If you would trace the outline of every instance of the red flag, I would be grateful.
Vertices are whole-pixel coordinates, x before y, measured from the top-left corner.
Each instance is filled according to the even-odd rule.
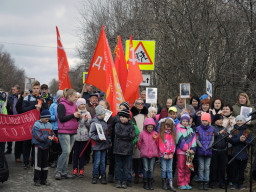
[[[110,103],[111,109],[111,110],[115,116],[117,112],[119,107],[119,106],[123,100],[123,96],[121,88],[119,82],[117,74],[113,60],[110,48],[104,31],[104,27],[103,25],[100,35],[94,54],[88,73],[85,83],[93,85],[105,92],[106,92],[107,101]]]
[[[116,69],[120,84],[123,94],[125,94],[126,85],[127,81],[127,74],[128,76],[127,66],[125,58],[125,54],[124,53],[122,44],[121,40],[121,36],[118,36],[118,42],[115,53],[116,53],[115,61],[115,65]]]
[[[128,101],[131,106],[134,102],[139,96],[139,86],[140,84],[143,80],[143,78],[136,59],[132,42],[132,34],[130,37],[129,53],[128,68],[128,74],[126,87],[125,94],[125,100]]]
[[[69,66],[65,51],[61,42],[60,34],[59,33],[58,28],[56,25],[57,37],[57,48],[58,62],[58,66],[59,84],[59,89],[61,90],[65,90],[63,89],[67,88],[71,89],[72,88],[70,82],[68,74],[69,70]]]

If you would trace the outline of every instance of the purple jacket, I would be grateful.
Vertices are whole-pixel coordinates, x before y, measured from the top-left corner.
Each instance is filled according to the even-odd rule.
[[[153,158],[154,157],[159,157],[158,147],[157,142],[158,144],[158,133],[155,131],[154,130],[150,133],[146,130],[146,126],[149,125],[153,125],[155,130],[156,124],[155,126],[155,121],[151,118],[147,118],[144,123],[144,130],[140,133],[138,141],[138,143],[137,143],[141,153],[141,157]]]
[[[211,156],[212,154],[212,149],[206,150],[209,146],[212,140],[212,136],[214,135],[214,128],[211,126],[205,126],[201,125],[196,128],[197,135],[199,139],[199,141],[202,145],[202,147],[199,147],[198,145],[197,152],[199,156]]]
[[[75,117],[65,122],[61,122],[58,117],[58,133],[76,134],[77,133],[78,125],[77,119]],[[64,105],[65,109],[65,116],[71,115],[75,113],[76,111],[76,107],[75,103],[73,103],[69,101],[63,97],[60,101],[59,106],[60,104]]]

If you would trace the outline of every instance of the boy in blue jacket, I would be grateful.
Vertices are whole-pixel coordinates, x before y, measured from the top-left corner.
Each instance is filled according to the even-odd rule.
[[[50,185],[47,181],[48,169],[48,157],[49,151],[48,149],[52,140],[58,141],[57,136],[56,138],[52,130],[52,124],[48,122],[51,116],[50,112],[47,110],[43,110],[40,115],[40,120],[38,120],[34,123],[32,131],[32,144],[34,144],[35,152],[35,156],[34,177],[34,182],[35,186],[46,185]]]

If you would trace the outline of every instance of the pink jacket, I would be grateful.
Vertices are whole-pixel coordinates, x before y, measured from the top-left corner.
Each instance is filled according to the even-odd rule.
[[[153,125],[155,130],[156,126],[154,120],[151,118],[147,118],[144,122],[144,130],[140,133],[137,144],[140,150],[141,156],[141,157],[145,157],[149,158],[158,157],[159,155],[158,148],[157,143],[158,145],[158,133],[155,131],[154,130],[150,133],[146,130],[146,126],[149,125]]]
[[[170,132],[165,132],[165,139],[164,143],[159,135],[159,147],[160,155],[162,158],[165,154],[166,155],[174,154],[175,150],[175,142]]]

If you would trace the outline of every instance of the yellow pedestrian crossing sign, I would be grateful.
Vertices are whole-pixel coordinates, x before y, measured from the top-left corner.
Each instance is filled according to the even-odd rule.
[[[155,41],[151,41],[149,40],[147,41],[133,40],[133,46],[136,58],[138,62],[141,71],[142,70],[154,70],[155,58]],[[127,40],[126,43],[126,61],[128,61],[129,57],[129,44],[130,40]]]

